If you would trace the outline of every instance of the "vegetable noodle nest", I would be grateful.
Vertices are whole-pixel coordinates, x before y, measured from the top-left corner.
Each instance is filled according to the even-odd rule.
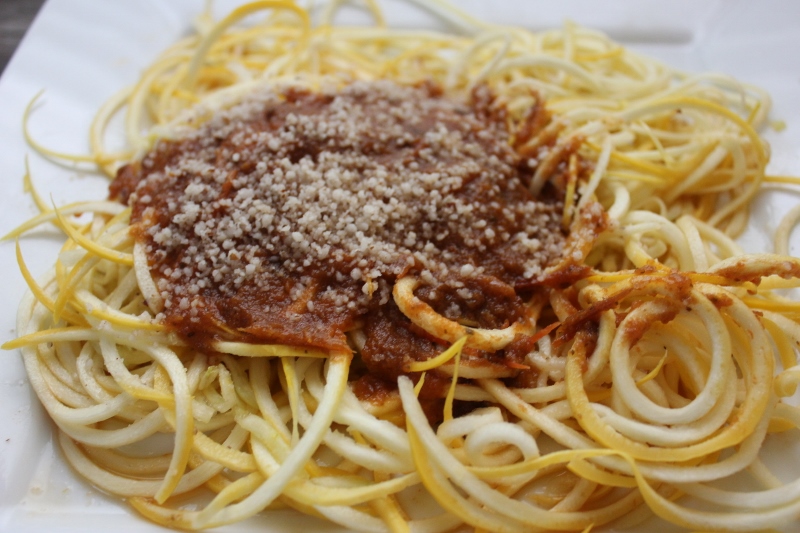
[[[3,348],[21,350],[31,385],[58,428],[58,443],[71,467],[94,486],[118,496],[155,524],[190,530],[222,526],[285,507],[358,531],[587,531],[599,526],[630,527],[654,515],[688,530],[751,531],[786,527],[800,517],[800,480],[781,481],[761,459],[765,442],[800,425],[800,410],[793,400],[799,379],[799,304],[784,294],[800,285],[800,260],[787,255],[791,215],[776,233],[776,254],[747,254],[734,240],[747,227],[749,206],[764,182],[789,180],[765,175],[770,150],[760,136],[771,106],[765,92],[719,74],[686,75],[624,48],[599,32],[573,25],[540,33],[480,21],[439,0],[427,8],[462,34],[389,28],[376,1],[366,3],[376,22],[371,28],[333,25],[340,1],[309,11],[287,0],[262,0],[243,5],[216,22],[207,12],[197,19],[197,32],[163,52],[140,77],[101,107],[90,130],[91,155],[77,156],[51,151],[25,132],[31,147],[55,160],[93,163],[112,179],[109,199],[53,207],[25,181],[41,213],[6,236],[6,240],[50,222],[67,235],[62,251],[45,279],[33,280],[17,245],[17,260],[30,290],[19,308],[18,337]],[[128,149],[112,152],[105,147],[106,129],[117,114],[124,114]]]

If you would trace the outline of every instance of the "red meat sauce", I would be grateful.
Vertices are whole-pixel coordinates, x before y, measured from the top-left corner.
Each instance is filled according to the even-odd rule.
[[[179,130],[168,140],[160,140],[146,156],[121,168],[110,188],[111,198],[130,205],[133,236],[142,247],[164,304],[157,317],[194,348],[209,351],[215,339],[358,351],[352,378],[358,396],[379,400],[411,362],[440,354],[446,344],[415,327],[396,307],[390,290],[399,277],[411,275],[421,279],[415,294],[445,316],[476,327],[503,328],[522,318],[524,304],[540,290],[545,268],[561,261],[566,235],[561,226],[562,200],[557,178],[535,199],[528,188],[536,160],[522,158],[511,144],[524,142],[547,122],[546,111],[537,106],[512,140],[504,108],[485,87],[477,89],[464,101],[448,97],[433,83],[412,87],[386,82],[356,82],[343,88],[313,92],[295,87],[266,89],[196,125]],[[472,353],[472,359],[495,365],[520,363],[533,343],[522,334],[499,353]],[[449,378],[428,379],[422,396],[441,397]]]

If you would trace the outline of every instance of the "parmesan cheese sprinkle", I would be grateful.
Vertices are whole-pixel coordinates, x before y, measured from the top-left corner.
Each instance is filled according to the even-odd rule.
[[[303,312],[314,313],[321,299],[334,303],[337,311],[365,312],[373,302],[387,303],[394,278],[415,271],[427,283],[463,287],[464,278],[493,275],[508,283],[534,278],[559,256],[564,237],[559,227],[561,204],[535,200],[526,189],[530,170],[511,149],[503,111],[486,89],[476,90],[469,102],[446,97],[434,86],[408,87],[383,81],[353,83],[341,89],[313,93],[295,88],[265,90],[222,112],[195,129],[182,131],[175,139],[161,142],[139,163],[122,170],[116,184],[122,198],[126,189],[165,306],[195,316],[204,303],[199,295],[212,288],[227,298],[241,293],[243,287],[273,287],[276,277],[287,279],[286,295],[292,302],[302,301]]]

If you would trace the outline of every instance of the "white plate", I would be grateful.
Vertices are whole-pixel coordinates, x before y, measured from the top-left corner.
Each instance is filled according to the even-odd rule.
[[[159,51],[189,32],[191,18],[203,8],[203,0],[156,0],[87,2],[79,0],[50,0],[41,11],[0,81],[0,167],[3,183],[0,210],[0,235],[34,214],[36,209],[21,188],[25,156],[30,158],[30,167],[39,190],[57,204],[77,199],[104,198],[106,183],[100,178],[82,175],[79,170],[49,164],[27,147],[21,135],[22,112],[35,93],[46,90],[30,123],[34,136],[48,146],[70,152],[86,152],[88,124],[97,106],[117,90],[132,82]],[[484,2],[473,0],[461,2],[462,7],[481,18],[538,29],[560,25],[566,18],[605,31],[627,46],[650,54],[688,71],[722,71],[766,88],[775,97],[773,117],[786,122],[786,130],[765,132],[774,150],[769,173],[800,175],[800,39],[800,2],[775,0],[758,2],[732,1],[653,0],[634,2],[623,0],[597,2],[593,0]],[[51,439],[53,428],[30,390],[18,353],[0,353],[0,530],[19,533],[38,531],[85,531],[112,526],[115,532],[163,531],[141,519],[116,499],[106,496],[74,476],[64,464]],[[771,235],[781,215],[800,199],[800,191],[774,188],[763,193],[756,204],[751,225],[743,241],[750,251],[770,251]],[[14,338],[16,308],[26,286],[16,266],[13,243],[0,243],[0,341]],[[329,525],[289,513],[272,513],[221,529],[225,531],[330,531]],[[52,265],[59,240],[56,232],[44,228],[21,241],[24,255],[34,274],[41,274]],[[398,26],[436,25],[421,11],[393,1],[386,3],[388,19]],[[237,1],[218,1],[215,11],[222,13]],[[364,12],[350,12],[354,20],[368,20]],[[788,444],[790,449],[800,458],[800,445]],[[800,239],[795,239],[795,255]]]

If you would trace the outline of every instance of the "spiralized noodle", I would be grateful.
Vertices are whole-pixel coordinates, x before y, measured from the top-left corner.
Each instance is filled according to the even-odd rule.
[[[158,138],[171,138],[260,86],[288,82],[316,89],[324,84],[385,79],[408,85],[432,80],[451,95],[466,95],[485,83],[509,112],[510,131],[521,132],[542,105],[554,118],[516,149],[537,166],[529,188],[537,194],[557,168],[568,169],[562,224],[575,232],[566,256],[579,258],[585,274],[563,286],[554,283],[524,321],[493,331],[446,318],[414,295],[418,279],[401,277],[392,289],[396,306],[421,330],[452,345],[438,357],[413,363],[408,372],[442,372],[452,377],[441,424],[432,425],[417,395],[426,375],[416,385],[404,375],[382,403],[359,400],[347,382],[352,362],[359,357],[358,331],[350,335],[354,351],[332,353],[312,347],[217,341],[212,354],[192,349],[155,318],[163,305],[142,249],[129,232],[131,210],[114,202],[92,201],[55,208],[31,191],[42,213],[5,237],[16,238],[40,224],[53,223],[67,236],[54,268],[41,281],[32,279],[18,245],[17,260],[30,290],[18,310],[18,338],[3,346],[21,351],[32,388],[58,427],[58,440],[69,464],[93,485],[127,500],[143,516],[165,526],[193,530],[231,524],[270,509],[288,507],[358,531],[439,532],[465,526],[484,531],[585,531],[611,523],[628,525],[652,514],[691,531],[750,531],[785,527],[800,517],[800,479],[781,483],[759,456],[771,434],[800,428],[800,408],[790,401],[800,382],[800,304],[772,289],[800,286],[800,260],[788,255],[789,236],[800,215],[794,209],[776,234],[777,254],[745,255],[734,239],[746,228],[749,206],[764,181],[770,151],[757,132],[765,125],[771,102],[762,90],[718,74],[686,75],[622,47],[599,32],[574,25],[540,33],[478,21],[439,0],[428,9],[464,32],[457,34],[387,28],[377,2],[366,2],[376,21],[375,27],[339,27],[331,23],[341,2],[331,2],[318,17],[289,0],[260,0],[241,6],[218,22],[202,14],[197,33],[168,48],[139,78],[101,107],[92,126],[90,156],[71,156],[43,148],[25,131],[31,146],[51,158],[93,162],[112,178],[121,164],[146,152]],[[520,369],[482,370],[461,362],[462,349],[501,350],[521,331],[539,331],[524,366],[536,374],[529,387],[507,379]],[[111,153],[104,146],[105,131],[116,112],[124,113],[128,151]],[[583,235],[579,217],[592,202],[599,202],[610,223],[600,235]],[[418,515],[405,496],[422,490],[439,504],[434,514]],[[213,496],[201,506],[186,506],[187,497],[204,492]],[[453,413],[454,402],[476,402],[468,411]],[[756,488],[733,490],[747,475]],[[88,224],[72,217],[86,211],[95,215]]]

